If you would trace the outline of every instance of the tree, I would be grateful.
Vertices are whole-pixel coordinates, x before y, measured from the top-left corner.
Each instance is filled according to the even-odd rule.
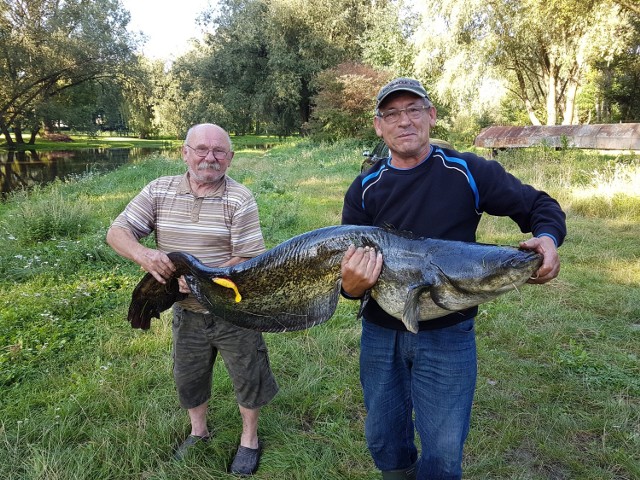
[[[458,62],[457,74],[463,79],[467,70],[474,67],[486,72],[485,66],[493,69],[493,73],[500,72],[512,92],[517,95],[525,109],[532,124],[556,124],[561,117],[564,124],[573,124],[577,92],[595,59],[611,58],[623,49],[628,40],[628,20],[615,4],[605,0],[560,0],[553,2],[542,0],[459,0],[431,6],[425,18],[441,20],[440,27],[445,30],[449,48],[457,52],[457,58],[465,60]]]
[[[626,49],[611,59],[603,59],[595,63],[595,67],[591,75],[592,79],[591,88],[593,92],[593,115],[596,122],[632,122],[640,120],[640,18],[633,22],[633,38]]]
[[[392,2],[376,2],[371,9],[367,12],[367,16],[364,20],[365,26],[358,35],[358,42],[361,49],[360,59],[373,68],[386,70],[393,72],[395,76],[414,76],[414,60],[417,53],[412,38],[417,32],[422,30],[419,20],[419,16],[401,0]]]
[[[298,131],[309,121],[314,78],[320,71],[334,66],[346,59],[360,57],[358,37],[367,27],[371,2],[363,0],[224,0],[216,14],[210,12],[206,19],[215,32],[207,41],[210,51],[208,80],[215,91],[221,92],[220,100],[237,129],[245,130],[263,125],[273,133],[285,135]]]
[[[60,93],[83,83],[104,78],[126,77],[126,65],[131,58],[134,41],[126,29],[130,17],[117,0],[38,0],[5,0],[0,6],[0,131],[4,134],[9,146],[14,144],[9,129],[13,127],[18,142],[23,141],[20,134],[24,123],[29,126],[33,132],[39,129],[38,107]]]
[[[157,76],[155,91],[156,105],[154,110],[156,121],[161,131],[179,138],[184,138],[190,126],[197,123],[214,122],[228,130],[235,131],[231,126],[231,120],[222,103],[222,91],[210,82],[209,77],[212,76],[209,50],[200,45],[178,58],[167,72]]]
[[[614,3],[618,4],[620,6],[624,9],[629,11],[635,14],[636,15],[640,16],[640,3],[636,0],[614,0]]]
[[[372,119],[375,106],[375,97],[381,87],[392,78],[391,72],[376,70],[363,64],[349,62],[321,72],[315,81],[318,92],[313,98],[314,107],[311,124],[312,133],[317,137],[334,139],[339,138],[375,138]]]
[[[135,62],[131,62],[127,77],[123,78],[119,83],[121,90],[121,102],[118,107],[127,131],[134,132],[141,138],[147,138],[158,133],[160,129],[157,113],[161,96],[161,88],[165,76],[163,61],[150,61],[143,57],[136,57]]]

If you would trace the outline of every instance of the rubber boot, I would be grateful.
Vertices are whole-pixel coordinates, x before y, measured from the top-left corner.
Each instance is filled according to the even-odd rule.
[[[417,462],[411,466],[405,469],[385,471],[382,471],[382,480],[416,480],[417,470]]]

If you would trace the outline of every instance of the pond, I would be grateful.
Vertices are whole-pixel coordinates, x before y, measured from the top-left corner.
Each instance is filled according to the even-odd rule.
[[[0,198],[13,191],[32,188],[37,185],[44,185],[56,179],[65,179],[90,173],[103,173],[128,163],[135,163],[147,157],[158,154],[172,158],[179,158],[179,149],[175,148],[92,148],[88,149],[51,151],[31,151],[8,152],[0,151]]]

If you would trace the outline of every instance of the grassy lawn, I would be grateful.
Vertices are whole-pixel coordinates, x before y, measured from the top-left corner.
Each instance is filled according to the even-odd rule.
[[[240,421],[230,382],[221,360],[216,365],[209,423],[215,438],[180,465],[170,461],[172,450],[189,432],[188,417],[178,406],[171,373],[170,315],[166,313],[146,332],[132,330],[124,319],[132,290],[142,275],[138,268],[117,256],[103,241],[109,223],[143,185],[156,176],[183,172],[181,161],[155,158],[143,164],[126,166],[107,174],[52,185],[0,202],[0,479],[223,479],[239,439]],[[579,152],[538,149],[500,154],[498,160],[519,177],[558,198],[568,214],[569,236],[560,251],[563,264],[560,278],[544,286],[527,285],[481,307],[477,322],[479,374],[470,434],[465,453],[465,479],[640,479],[640,163],[635,157],[607,157]],[[266,446],[257,479],[379,479],[368,453],[363,436],[364,411],[358,376],[359,332],[355,303],[342,300],[334,317],[323,325],[301,332],[265,335],[273,368],[281,389],[274,402],[263,409],[259,433]],[[343,193],[359,170],[362,147],[353,143],[318,145],[294,139],[266,151],[234,138],[236,154],[229,174],[255,192],[267,245],[271,247],[300,232],[339,223]],[[525,237],[509,219],[484,218],[478,241],[513,245]]]

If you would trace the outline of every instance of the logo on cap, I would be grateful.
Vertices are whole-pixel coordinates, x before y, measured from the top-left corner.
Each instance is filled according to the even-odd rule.
[[[393,80],[383,87],[382,87],[377,96],[376,111],[386,98],[392,93],[400,91],[406,91],[417,95],[430,101],[430,99],[426,91],[420,82],[414,79],[402,77]]]

